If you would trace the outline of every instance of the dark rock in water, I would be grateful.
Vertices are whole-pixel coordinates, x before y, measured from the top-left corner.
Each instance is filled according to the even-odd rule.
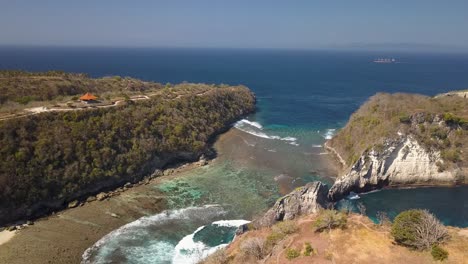
[[[240,235],[248,231],[249,230],[248,225],[249,224],[246,224],[239,226],[236,231],[235,233],[237,235],[235,236]]]
[[[326,208],[331,204],[327,197],[328,191],[327,185],[320,182],[313,182],[298,188],[287,195],[279,199],[269,211],[261,218],[255,221],[254,220],[254,225],[260,227],[273,225],[276,222],[286,220],[291,220],[301,215],[305,215],[315,213],[321,209]]]
[[[79,205],[78,204],[79,202],[77,200],[73,200],[75,201],[70,202],[67,207],[69,208],[73,208]]]
[[[92,202],[96,200],[96,197],[95,196],[91,196],[87,198],[86,201],[87,202]]]

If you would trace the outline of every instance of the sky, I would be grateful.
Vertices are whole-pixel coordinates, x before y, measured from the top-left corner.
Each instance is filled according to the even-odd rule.
[[[166,0],[72,0],[0,0],[0,45],[104,46],[127,47],[185,47],[208,48],[269,48],[292,49],[348,48],[398,48],[468,50],[468,0],[391,0],[247,0]]]

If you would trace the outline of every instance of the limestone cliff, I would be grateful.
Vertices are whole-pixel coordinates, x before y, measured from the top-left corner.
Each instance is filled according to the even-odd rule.
[[[336,180],[329,193],[330,197],[334,200],[338,200],[349,194],[351,191],[356,193],[368,191],[386,186],[411,185],[453,184],[462,179],[462,171],[459,169],[440,171],[438,164],[444,163],[439,151],[429,152],[425,149],[411,136],[402,136],[394,140],[389,139],[384,146],[384,151],[381,153],[373,149],[360,157],[358,161],[354,164],[348,173]]]
[[[342,176],[338,178],[329,193],[329,198],[335,201],[340,199],[352,192],[358,193],[389,186],[453,185],[458,184],[466,184],[468,180],[468,123],[467,119],[468,101],[461,97],[428,97],[417,95],[397,94],[393,95],[385,94],[378,94],[365,103],[351,118],[347,125],[333,138],[325,144],[331,154],[335,155],[343,166]]]

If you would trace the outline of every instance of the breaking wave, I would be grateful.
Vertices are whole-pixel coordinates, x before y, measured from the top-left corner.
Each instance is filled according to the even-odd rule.
[[[251,221],[241,220],[223,220],[214,222],[209,225],[200,227],[193,233],[184,237],[175,247],[175,254],[172,260],[172,264],[194,264],[205,258],[219,249],[226,247],[231,242],[235,236],[235,232],[239,226],[249,223]]]
[[[285,137],[281,137],[276,135],[269,135],[264,132],[263,127],[262,125],[257,122],[250,121],[245,119],[242,119],[234,124],[234,127],[244,132],[261,138],[279,140],[283,141],[287,141],[290,144],[296,146],[300,146],[297,142],[297,138],[289,136]]]
[[[143,217],[133,222],[127,224],[111,232],[102,238],[84,252],[82,256],[82,264],[109,263],[121,262],[140,263],[171,263],[176,253],[178,242],[170,239],[154,230],[166,230],[173,229],[170,234],[180,231],[190,233],[189,228],[188,231],[178,230],[178,226],[186,230],[187,226],[186,223],[203,224],[221,218],[227,213],[220,205],[206,205],[201,207],[191,207],[175,210],[168,210],[152,216]]]

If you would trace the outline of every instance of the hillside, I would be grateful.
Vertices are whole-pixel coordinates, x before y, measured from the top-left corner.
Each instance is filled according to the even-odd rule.
[[[430,212],[422,210],[410,210],[402,212],[392,220],[384,212],[380,212],[378,216],[379,224],[375,224],[367,217],[361,214],[353,213],[345,205],[338,210],[333,209],[334,205],[327,199],[328,187],[320,182],[311,182],[280,198],[264,215],[257,218],[237,230],[237,235],[232,243],[226,248],[218,250],[199,264],[283,263],[436,263],[433,259],[434,247],[446,251],[445,259],[446,263],[463,263],[467,259],[468,241],[468,230],[445,226]]]
[[[182,84],[162,89],[142,100],[134,100],[128,99],[111,107],[89,108],[78,110],[47,112],[0,121],[0,214],[0,225],[24,217],[36,216],[48,211],[63,208],[69,202],[76,199],[85,199],[89,195],[115,188],[129,182],[135,182],[173,162],[197,160],[201,155],[210,153],[210,140],[237,119],[253,111],[255,107],[255,96],[245,87],[239,86],[235,87],[198,84]],[[34,89],[25,85],[24,90]],[[149,86],[159,86],[150,82]],[[84,77],[83,83],[90,80]],[[72,75],[79,79],[79,75]]]
[[[455,96],[451,93],[435,97],[412,94],[387,94],[381,93],[372,97],[353,114],[346,126],[325,145],[336,155],[343,165],[343,175],[332,188],[331,193],[332,197],[338,199],[351,191],[357,192],[366,191],[388,185],[403,185],[412,184],[421,185],[466,183],[468,171],[468,99],[462,96]]]
[[[339,228],[319,233],[314,231],[314,223],[320,214],[310,214],[288,222],[281,222],[271,227],[249,231],[237,237],[227,249],[219,250],[201,264],[231,264],[254,263],[276,264],[295,263],[360,263],[364,264],[383,263],[441,263],[434,260],[429,251],[418,251],[396,245],[390,233],[390,224],[380,225],[374,223],[364,216],[356,214],[347,215],[346,227],[342,229]],[[451,237],[443,246],[449,254],[448,259],[442,263],[466,263],[468,247],[468,230],[450,227],[447,228]],[[252,246],[258,241],[259,247]]]
[[[22,105],[28,104],[29,102],[58,100],[76,95],[80,95],[88,92],[100,94],[102,98],[106,97],[111,94],[141,92],[151,90],[156,90],[165,87],[159,83],[147,82],[128,77],[115,76],[99,78],[89,78],[86,74],[74,73],[69,73],[60,71],[38,72],[31,72],[8,70],[0,70],[0,106],[4,107],[7,105],[13,106],[17,104]]]

